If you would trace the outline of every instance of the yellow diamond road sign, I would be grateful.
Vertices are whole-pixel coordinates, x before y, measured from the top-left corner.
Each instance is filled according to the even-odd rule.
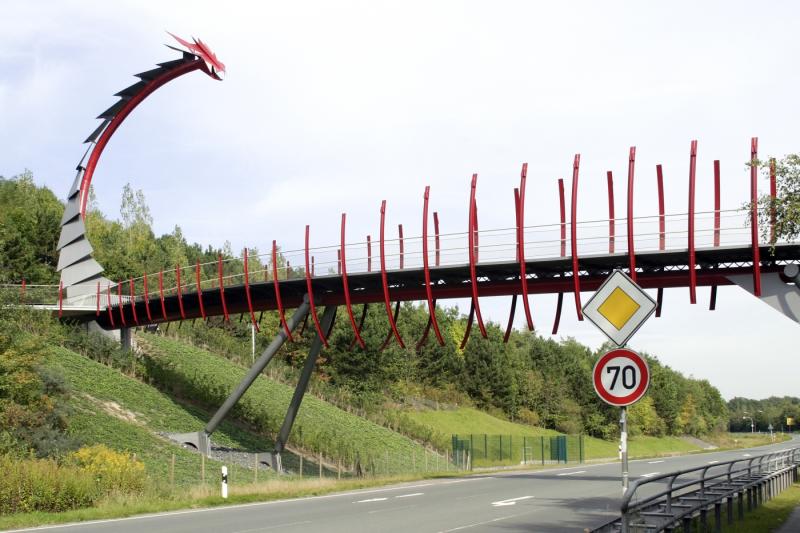
[[[620,346],[624,346],[631,337],[650,316],[655,311],[656,303],[647,293],[620,270],[615,270],[606,280],[584,306],[583,311],[584,315],[615,343]]]

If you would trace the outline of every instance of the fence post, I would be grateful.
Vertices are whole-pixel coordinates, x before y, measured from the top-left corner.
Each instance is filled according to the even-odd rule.
[[[319,477],[321,480],[323,476],[322,459],[322,454],[321,452],[322,451],[318,452],[318,463]]]
[[[174,479],[175,469],[175,455],[174,453],[171,455],[170,470],[169,474],[170,478],[170,484],[173,488],[175,484],[175,477]]]
[[[299,475],[301,479],[303,476],[303,461],[304,457],[302,453],[299,456]]]
[[[484,434],[484,458],[487,459],[488,459],[488,436],[485,432]]]
[[[205,483],[205,456],[202,452],[200,455],[201,463],[201,481],[204,485]]]
[[[503,449],[502,434],[500,434],[499,437],[499,461],[503,462],[502,461],[503,459]]]
[[[445,450],[445,471],[449,471],[449,451],[447,450]]]
[[[541,464],[544,465],[545,463],[545,461],[544,456],[545,458],[544,451],[544,436],[542,436],[540,437],[541,441]]]
[[[258,460],[258,454],[254,452],[254,483],[258,484],[258,469],[259,465]]]
[[[474,448],[473,438],[473,434],[470,434],[470,450],[471,452]]]
[[[526,442],[527,437],[523,435],[522,452],[522,460],[523,464],[527,464]]]

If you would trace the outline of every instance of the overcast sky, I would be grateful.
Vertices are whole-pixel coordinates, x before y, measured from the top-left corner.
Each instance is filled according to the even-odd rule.
[[[522,161],[530,163],[526,224],[558,223],[557,178],[570,179],[573,154],[581,153],[580,221],[607,217],[605,171],[614,170],[618,216],[624,216],[628,148],[637,146],[636,215],[656,215],[655,163],[664,164],[667,212],[686,211],[689,142],[699,140],[697,209],[713,209],[712,160],[722,160],[722,209],[740,207],[747,199],[750,137],[759,136],[762,157],[800,151],[797,101],[800,6],[795,2],[582,2],[205,2],[83,1],[27,2],[0,0],[0,175],[10,176],[27,169],[64,199],[85,148],[80,144],[99,122],[94,118],[115,101],[113,94],[135,81],[131,75],[176,57],[165,31],[202,38],[227,66],[227,78],[219,83],[198,72],[171,83],[141,105],[113,138],[95,174],[94,184],[101,210],[116,217],[123,184],[144,190],[159,233],[180,225],[191,242],[268,249],[273,238],[288,249],[302,246],[304,224],[311,224],[314,244],[337,243],[340,213],[345,210],[354,239],[378,232],[380,200],[387,199],[390,224],[404,223],[407,235],[420,235],[422,192],[430,184],[433,209],[440,212],[443,233],[466,230],[470,175],[477,171],[481,229],[514,225],[513,195]],[[737,288],[720,288],[717,312],[708,312],[708,289],[699,289],[697,306],[688,305],[688,289],[667,290],[662,318],[649,320],[631,343],[684,373],[710,380],[726,396],[798,395],[796,366],[799,326]],[[595,348],[604,340],[589,322],[577,322],[568,294],[559,336],[571,336]],[[536,324],[545,335],[552,325],[555,296],[531,297]],[[505,323],[510,298],[488,298],[483,305],[488,319]]]

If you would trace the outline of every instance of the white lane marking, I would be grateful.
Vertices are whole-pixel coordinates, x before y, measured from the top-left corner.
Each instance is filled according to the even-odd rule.
[[[450,529],[440,531],[439,533],[448,533],[461,530],[475,527],[492,523],[513,518],[528,514],[536,511],[534,510],[525,512],[519,513],[503,517],[499,517],[494,519],[476,523],[469,524],[462,526],[457,527]]]
[[[253,529],[241,530],[233,532],[231,533],[248,533],[264,531],[278,528],[289,527],[295,525],[307,524],[312,523],[309,519],[305,521],[301,521],[288,523],[279,524],[271,526],[267,526]]]
[[[663,463],[666,461],[662,460],[657,460],[655,461],[648,461],[648,464],[656,464]]]
[[[374,514],[393,511],[404,510],[416,507],[415,505],[406,505],[408,506],[393,507],[373,510],[368,512],[368,514]]]
[[[751,454],[747,453],[743,454],[743,457],[751,457]]]
[[[417,488],[491,479],[495,476],[484,476],[445,481],[434,481],[409,485],[404,485],[374,489],[365,489],[298,498],[291,498],[242,504],[237,504],[212,507],[145,514],[127,517],[77,522],[10,530],[6,533],[16,533],[32,531],[41,531],[74,527],[79,525],[84,528],[91,526],[110,523],[147,520],[198,513],[206,513],[225,512],[230,510],[255,507],[297,503],[318,500],[329,499],[412,489]]]
[[[354,502],[352,503],[366,503],[380,501],[385,501],[389,498],[383,497],[379,497],[381,498],[376,498],[366,499]]]
[[[708,464],[715,464],[719,462],[718,460],[711,460],[713,461],[708,461]]]
[[[424,495],[424,493],[420,492],[416,492],[418,493],[414,493],[399,495],[395,496],[395,498],[405,498],[419,496]]]
[[[641,477],[646,478],[650,478],[660,474],[660,472],[654,472],[650,473],[641,475]]]
[[[558,476],[567,476],[571,475],[585,473],[586,471],[584,470],[579,471],[566,472],[562,473],[556,475]]]
[[[529,496],[524,496],[493,502],[491,504],[492,506],[497,507],[515,505],[517,501],[520,501],[530,499],[535,497],[528,495]]]

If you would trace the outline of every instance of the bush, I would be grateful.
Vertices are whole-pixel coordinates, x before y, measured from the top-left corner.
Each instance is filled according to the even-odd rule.
[[[124,493],[134,493],[141,492],[145,487],[146,477],[143,463],[138,461],[130,455],[112,450],[102,444],[84,447],[69,455],[69,460],[84,471],[90,473],[100,488],[105,493],[117,492]]]
[[[0,456],[0,468],[5,474],[0,477],[0,514],[6,514],[39,511],[58,512],[93,505],[99,496],[97,487],[91,474],[76,467],[61,466],[54,459],[20,459],[8,455]]]

